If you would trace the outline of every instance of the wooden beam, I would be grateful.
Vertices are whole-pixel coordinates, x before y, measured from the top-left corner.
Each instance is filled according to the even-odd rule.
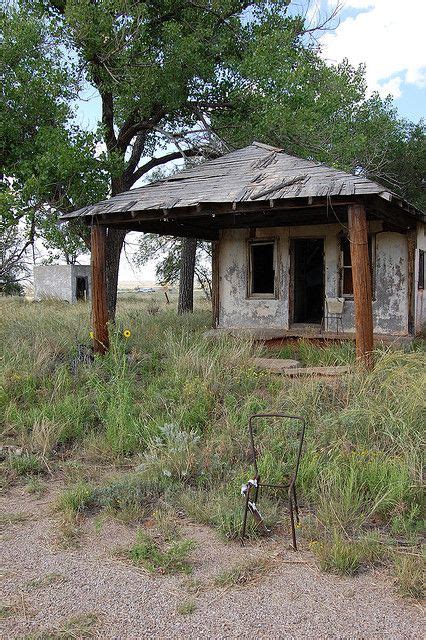
[[[372,288],[370,262],[368,246],[368,230],[366,212],[363,204],[353,204],[348,207],[348,219],[353,285],[355,310],[356,354],[359,362],[367,369],[371,369],[373,365],[373,327],[372,304]]]
[[[93,332],[94,336],[93,343],[95,353],[101,354],[105,354],[109,347],[108,322],[106,279],[106,227],[95,225],[91,227],[91,254],[92,276],[92,310]]]
[[[216,241],[212,243],[212,301],[213,323],[213,328],[217,328],[219,323],[219,261],[220,241]]]
[[[176,223],[173,221],[159,222],[143,222],[133,221],[135,222],[115,223],[109,223],[108,225],[110,228],[149,233],[155,233],[160,235],[195,238],[202,240],[213,241],[218,239],[218,230],[210,227],[203,222],[204,226],[194,226],[193,222],[183,223]]]

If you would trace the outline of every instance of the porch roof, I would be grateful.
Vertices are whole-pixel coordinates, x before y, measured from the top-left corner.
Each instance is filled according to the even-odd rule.
[[[169,235],[192,236],[214,240],[222,228],[253,226],[279,226],[315,224],[345,220],[347,204],[362,201],[370,217],[382,218],[401,228],[412,228],[418,219],[424,220],[424,214],[383,186],[364,177],[350,174],[313,161],[289,155],[281,149],[260,143],[254,142],[248,146],[178,173],[168,178],[136,188],[95,204],[62,216],[63,222],[79,216],[89,222],[129,230],[148,231]]]

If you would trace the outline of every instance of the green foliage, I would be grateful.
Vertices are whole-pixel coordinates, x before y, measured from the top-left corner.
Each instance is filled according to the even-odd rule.
[[[168,478],[165,476],[156,477],[141,473],[133,473],[121,477],[111,481],[96,490],[96,501],[99,506],[105,509],[109,512],[125,520],[137,520],[147,516],[155,507],[158,501],[165,493],[169,485]]]
[[[151,572],[158,572],[168,574],[183,573],[188,574],[192,572],[192,566],[188,556],[194,545],[193,540],[187,540],[174,542],[165,546],[160,546],[159,543],[146,533],[140,531],[137,535],[136,543],[125,552],[126,556],[137,566],[141,566]]]
[[[79,482],[74,486],[67,489],[59,496],[57,503],[57,509],[67,515],[76,515],[85,511],[93,506],[95,501],[95,492],[92,486],[85,482]]]
[[[17,473],[22,476],[29,475],[35,475],[43,473],[44,467],[39,459],[36,455],[29,453],[23,453],[21,454],[11,454],[8,459],[9,466]]]
[[[187,600],[179,604],[178,608],[178,612],[182,615],[189,615],[193,613],[196,609],[196,604],[194,600],[190,599]]]
[[[400,594],[406,597],[415,598],[419,600],[423,599],[425,595],[425,557],[411,557],[408,555],[402,555],[395,558],[394,566],[394,570],[396,578],[397,587]]]

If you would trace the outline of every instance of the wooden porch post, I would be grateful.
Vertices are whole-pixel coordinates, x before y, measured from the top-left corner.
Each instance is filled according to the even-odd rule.
[[[219,321],[219,241],[213,241],[212,244],[212,304],[213,320],[212,324],[213,328],[217,328]]]
[[[353,286],[355,310],[356,350],[357,360],[364,365],[366,369],[371,369],[373,365],[373,328],[372,305],[372,288],[370,262],[368,243],[368,233],[365,207],[361,204],[353,204],[348,206],[348,217]]]
[[[91,255],[92,277],[92,315],[94,339],[93,341],[95,353],[101,354],[105,354],[109,347],[108,320],[106,282],[106,226],[92,225],[91,230]]]

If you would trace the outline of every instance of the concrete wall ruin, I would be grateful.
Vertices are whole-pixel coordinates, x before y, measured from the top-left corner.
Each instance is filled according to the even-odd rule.
[[[325,281],[324,285],[326,297],[340,297],[341,263],[340,234],[343,228],[338,224],[309,226],[261,228],[255,230],[237,229],[223,231],[219,243],[219,328],[277,329],[288,330],[291,325],[291,238],[324,238]],[[370,221],[368,230],[372,236],[373,256],[373,310],[374,330],[377,334],[406,335],[408,331],[408,289],[407,240],[405,235],[395,232],[383,231],[383,223],[379,221]],[[247,296],[248,274],[248,239],[277,239],[278,284],[278,299],[254,299]],[[343,329],[349,332],[354,332],[354,300],[346,299],[343,316]],[[418,294],[416,286],[417,319],[419,324],[424,313],[423,297]],[[424,231],[421,240],[425,242]]]
[[[86,278],[87,286],[87,299],[89,300],[91,296],[91,269],[90,265],[41,265],[34,267],[34,294],[35,300],[50,299],[62,300],[73,304],[77,302],[77,277]]]

